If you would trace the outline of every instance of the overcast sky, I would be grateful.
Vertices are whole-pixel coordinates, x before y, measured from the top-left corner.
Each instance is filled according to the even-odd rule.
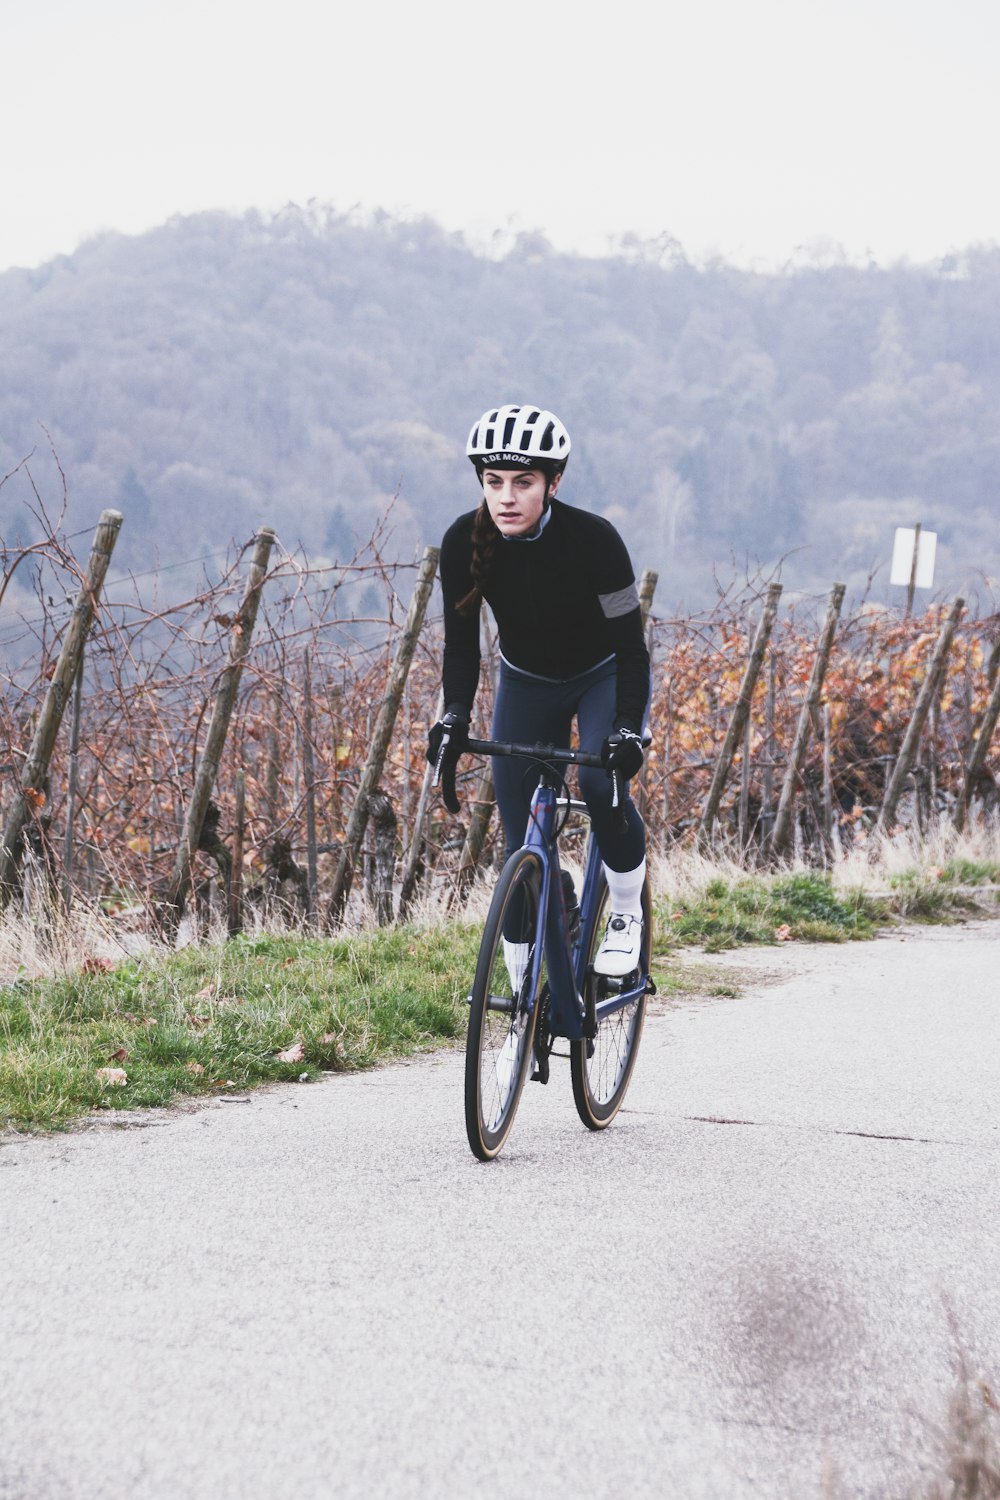
[[[995,155],[1000,133],[1000,4],[991,0],[694,0],[661,8],[652,0],[499,0],[354,0],[347,6],[296,0],[2,0],[0,267],[38,264],[105,228],[137,233],[178,213],[319,201],[430,216],[481,241],[500,231],[541,229],[556,247],[600,254],[623,232],[675,236],[693,258],[719,253],[742,263],[777,267],[824,239],[841,243],[852,258],[932,260],[959,246],[1000,239]]]

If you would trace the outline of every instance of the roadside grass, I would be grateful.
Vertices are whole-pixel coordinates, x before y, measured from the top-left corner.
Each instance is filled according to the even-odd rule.
[[[974,1371],[963,1355],[959,1362],[959,1377],[950,1400],[945,1424],[938,1432],[939,1449],[938,1473],[915,1500],[1000,1500],[1000,1402],[988,1381]]]
[[[926,1421],[930,1449],[924,1462],[924,1477],[914,1486],[910,1486],[905,1500],[1000,1500],[1000,1404],[993,1383],[988,1381],[959,1343],[956,1355],[956,1376],[943,1421]],[[818,1500],[846,1500],[846,1492],[835,1469],[827,1470]]]
[[[272,1081],[315,1077],[322,1071],[358,1069],[453,1040],[464,1030],[464,997],[479,935],[471,924],[451,922],[445,927],[375,929],[332,940],[262,934],[206,947],[128,959],[107,971],[100,960],[52,979],[21,979],[0,992],[0,1126],[21,1128],[58,1128],[88,1112],[163,1105],[180,1096],[210,1095]]]
[[[840,941],[872,938],[878,926],[890,920],[892,914],[886,904],[857,890],[837,893],[829,876],[813,871],[801,871],[770,877],[710,878],[701,890],[672,896],[669,891],[656,899],[655,953],[662,954],[681,944],[699,944],[711,953],[745,944],[772,944],[783,941]]]
[[[464,1033],[466,995],[494,876],[488,873],[475,884],[459,921],[441,896],[425,898],[408,927],[381,929],[362,911],[359,926],[333,939],[262,929],[229,943],[223,937],[177,950],[158,945],[113,918],[82,907],[70,918],[41,910],[0,920],[0,1070],[0,1127],[52,1130],[91,1113],[113,1112],[335,1071],[370,1067],[382,1060],[452,1042]],[[1000,884],[1000,836],[979,834],[959,841],[946,834],[920,842],[903,834],[874,851],[856,851],[827,872],[801,867],[751,874],[739,860],[680,848],[651,861],[658,987],[662,993],[689,993],[692,975],[670,970],[670,956],[683,947],[700,947],[710,954],[742,945],[868,939],[882,926],[898,920],[954,921],[998,910],[995,887]],[[698,979],[702,994],[734,994],[731,974]]]

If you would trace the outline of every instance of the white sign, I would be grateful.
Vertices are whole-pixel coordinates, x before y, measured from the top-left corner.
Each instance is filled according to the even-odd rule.
[[[891,566],[890,583],[894,585],[909,586],[913,564],[915,528],[896,528]],[[932,588],[937,538],[936,533],[920,529],[916,571],[914,582],[917,587]]]

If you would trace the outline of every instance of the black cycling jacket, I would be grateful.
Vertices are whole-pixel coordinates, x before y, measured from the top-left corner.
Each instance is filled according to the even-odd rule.
[[[649,658],[644,637],[633,568],[626,547],[612,523],[553,498],[549,518],[533,538],[497,538],[491,572],[484,593],[497,624],[501,653],[512,666],[541,677],[560,681],[579,675],[614,655],[617,668],[616,719],[637,731],[641,729],[649,692]],[[479,680],[480,642],[478,611],[463,617],[454,606],[471,588],[472,531],[475,510],[457,519],[443,537],[440,562],[445,628],[443,684],[446,707],[469,717]]]

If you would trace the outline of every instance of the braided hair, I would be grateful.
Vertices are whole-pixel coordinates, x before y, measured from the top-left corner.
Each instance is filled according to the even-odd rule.
[[[462,615],[467,617],[477,612],[482,602],[484,590],[492,569],[495,550],[500,533],[490,515],[485,497],[475,515],[472,531],[472,553],[470,572],[473,586],[466,595],[455,604],[456,610]]]

